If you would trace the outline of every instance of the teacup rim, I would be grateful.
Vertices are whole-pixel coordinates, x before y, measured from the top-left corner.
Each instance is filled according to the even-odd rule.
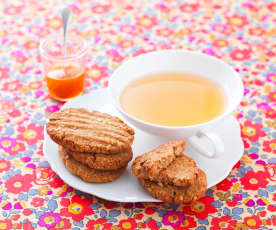
[[[111,75],[109,79],[108,90],[113,106],[122,114],[133,120],[145,125],[150,126],[156,128],[168,129],[173,130],[180,130],[192,128],[199,128],[202,126],[206,126],[223,119],[224,118],[232,114],[235,108],[237,108],[240,103],[241,102],[243,97],[244,87],[242,80],[239,76],[239,74],[227,63],[213,56],[202,53],[198,51],[194,51],[177,49],[170,49],[168,50],[162,50],[154,51],[138,55],[125,61],[116,69],[114,71]],[[217,62],[229,68],[229,69],[239,82],[239,83],[241,87],[241,94],[240,92],[238,103],[235,103],[237,104],[230,106],[234,109],[227,111],[229,112],[226,111],[214,118],[208,121],[192,125],[182,126],[170,126],[160,125],[144,121],[128,113],[121,108],[120,103],[116,103],[113,96],[111,88],[111,84],[113,76],[121,69],[126,65],[131,62],[135,61],[136,58],[141,58],[141,56],[148,56],[156,54],[157,55],[164,53],[185,53],[194,55],[203,56],[207,58],[212,59]]]

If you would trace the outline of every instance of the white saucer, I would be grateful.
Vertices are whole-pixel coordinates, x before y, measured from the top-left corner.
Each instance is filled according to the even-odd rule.
[[[45,139],[43,147],[44,154],[52,169],[69,185],[79,190],[99,197],[108,200],[123,202],[155,202],[159,201],[150,196],[139,183],[137,179],[131,174],[131,163],[129,163],[128,167],[124,174],[117,180],[113,182],[100,184],[92,183],[87,183],[83,181],[78,177],[70,173],[65,167],[59,157],[57,145],[49,137],[44,128],[44,137]],[[243,143],[240,136],[240,127],[236,119],[232,115],[230,117],[226,119],[218,126],[213,128],[212,131],[216,132],[222,139],[225,145],[225,152],[220,158],[214,159],[208,159],[194,152],[192,148],[188,145],[185,151],[185,154],[193,158],[201,169],[206,173],[207,177],[208,189],[223,180],[230,172],[232,168],[242,156],[244,150]],[[91,110],[93,109],[105,112],[121,117],[115,109],[110,103],[108,97],[108,93],[106,89],[93,91],[86,95],[75,98],[65,104],[62,108],[71,107],[83,107]],[[138,155],[142,154],[167,141],[169,139],[153,136],[134,128],[135,130],[135,140],[133,146],[134,159]]]

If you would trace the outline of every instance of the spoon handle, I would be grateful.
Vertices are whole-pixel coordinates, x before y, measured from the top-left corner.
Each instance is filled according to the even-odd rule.
[[[64,34],[63,39],[64,55],[65,58],[66,54],[66,42],[67,28],[68,22],[70,15],[70,8],[66,7],[64,9],[63,7],[62,13],[63,29],[63,36]]]

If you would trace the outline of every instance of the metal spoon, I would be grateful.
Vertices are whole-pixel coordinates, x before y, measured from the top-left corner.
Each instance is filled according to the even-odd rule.
[[[70,15],[70,8],[66,7],[64,9],[63,7],[62,14],[63,30],[63,41],[64,53],[64,57],[66,57],[66,43],[67,27]]]

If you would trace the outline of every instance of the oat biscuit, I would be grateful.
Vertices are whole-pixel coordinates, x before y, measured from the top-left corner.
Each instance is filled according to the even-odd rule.
[[[170,141],[156,148],[149,152],[137,157],[132,164],[132,168],[133,174],[137,177],[148,192],[154,197],[163,201],[176,203],[189,202],[193,201],[203,196],[206,191],[207,182],[205,173],[197,167],[196,162],[191,158],[183,154],[185,146],[185,141],[181,140],[176,141]]]
[[[168,203],[174,203],[178,204],[191,202],[196,200],[205,195],[207,183],[206,185],[206,179],[205,174],[204,172],[200,170],[198,176],[199,176],[197,182],[191,186],[176,186],[168,184],[157,183],[146,179],[140,179],[140,181],[143,186],[151,195],[157,199],[161,200]]]
[[[64,164],[69,171],[73,174],[80,177],[83,181],[90,182],[99,183],[110,182],[115,180],[120,177],[123,172],[125,171],[126,167],[126,166],[122,168],[115,170],[97,170],[89,168],[88,166],[77,161],[72,157],[64,151],[59,150],[59,154]]]
[[[71,151],[100,153],[111,154],[122,152],[130,148],[134,138],[134,130],[118,118],[105,113],[103,113],[96,111],[91,111],[81,108],[66,108],[53,114],[49,117],[49,121],[46,126],[47,132],[53,141]]]
[[[126,166],[131,159],[132,159],[133,155],[131,148],[127,150],[117,154],[110,154],[94,153],[90,153],[74,152],[61,147],[59,151],[65,151],[70,155],[76,160],[84,164],[93,169],[100,170],[115,170]]]

